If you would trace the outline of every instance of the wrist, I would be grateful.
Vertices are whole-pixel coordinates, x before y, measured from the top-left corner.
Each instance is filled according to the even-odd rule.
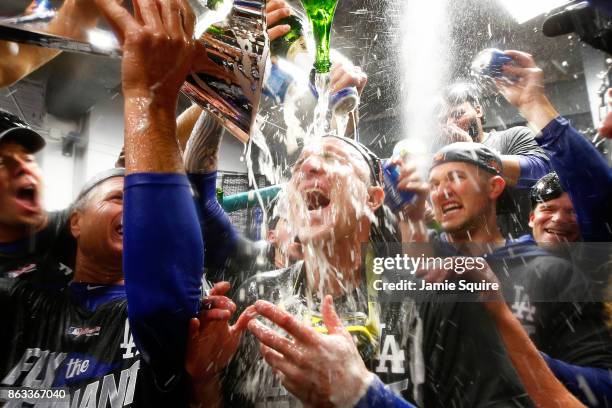
[[[559,114],[555,108],[546,96],[542,95],[529,102],[521,105],[518,109],[522,115],[528,122],[537,135],[544,127],[559,115]]]
[[[122,91],[125,103],[132,103],[136,102],[140,104],[146,103],[142,106],[152,109],[159,110],[168,110],[172,112],[172,116],[175,116],[176,108],[178,101],[178,91],[175,97],[170,97],[161,95],[147,87],[141,86],[135,86],[128,88],[124,87]],[[176,121],[175,117],[173,121]]]
[[[190,408],[209,407],[222,407],[222,401],[221,382],[220,373],[213,374],[214,375],[199,379],[192,378],[191,394],[190,399]]]
[[[358,405],[358,404],[367,393],[372,383],[374,382],[375,376],[372,372],[369,371],[364,368],[365,372],[359,378],[358,382],[356,383],[356,387],[352,393],[352,397],[345,404],[341,405],[341,408],[352,408]]]
[[[126,97],[124,107],[125,145],[125,161],[127,174],[137,172],[168,173],[184,173],[182,161],[177,144],[176,135],[175,108],[165,103],[158,104],[154,99],[131,95]]]

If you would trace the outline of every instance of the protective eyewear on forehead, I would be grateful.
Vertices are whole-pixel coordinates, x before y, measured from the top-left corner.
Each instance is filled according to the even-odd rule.
[[[377,323],[369,318],[365,313],[359,312],[354,312],[349,314],[344,314],[340,316],[344,327],[350,333],[357,348],[362,358],[365,362],[369,361],[377,357],[379,351],[380,341],[380,329]],[[316,313],[310,316],[310,324],[318,333],[328,334],[328,330],[324,323],[321,315]]]

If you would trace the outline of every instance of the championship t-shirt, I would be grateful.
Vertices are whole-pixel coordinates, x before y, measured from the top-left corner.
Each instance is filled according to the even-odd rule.
[[[408,297],[400,303],[378,304],[381,334],[378,354],[364,363],[397,394],[420,407],[470,407],[477,406],[528,407],[532,405],[507,355],[492,321],[480,304],[465,302],[416,302]],[[224,375],[224,402],[227,407],[288,407],[301,406],[297,400],[285,390],[260,355],[258,340],[246,332],[236,355]],[[258,299],[265,299],[281,306],[295,315],[302,314],[307,306],[302,296],[304,279],[301,261],[291,267],[257,274],[243,283],[238,290],[236,298],[239,312]],[[357,302],[352,306],[341,300],[335,301],[337,311],[341,316],[345,311],[356,308],[363,311],[367,302]]]
[[[28,279],[46,287],[61,289],[71,280],[73,272],[76,247],[74,239],[69,231],[69,210],[53,212],[48,214],[48,223],[45,228],[37,233],[18,241],[9,243],[0,243],[0,277],[15,278],[19,277]]]
[[[112,300],[92,308],[85,307],[69,287],[60,292],[45,289],[23,279],[0,278],[0,306],[9,312],[9,318],[2,322],[3,329],[0,336],[8,338],[6,347],[0,357],[0,388],[19,390],[32,389],[42,391],[52,389],[56,392],[51,399],[8,398],[4,400],[5,407],[41,407],[45,406],[70,407],[186,407],[188,394],[185,384],[186,375],[171,384],[157,384],[151,368],[141,359],[131,332],[127,316],[127,303],[123,295],[115,293]],[[106,288],[92,285],[83,290],[100,291]],[[64,390],[66,397],[61,399],[58,390]]]

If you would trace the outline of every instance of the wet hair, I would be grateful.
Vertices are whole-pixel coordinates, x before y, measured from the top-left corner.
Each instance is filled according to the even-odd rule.
[[[71,207],[71,212],[82,211],[88,204],[97,186],[98,186],[110,178],[119,177],[125,177],[125,168],[114,168],[99,172],[86,182]]]
[[[443,100],[447,106],[447,108],[460,105],[466,102],[470,103],[473,107],[482,106],[480,99],[480,95],[475,85],[468,82],[458,82],[460,83],[455,83],[445,88],[442,96]],[[485,124],[486,120],[485,115],[483,110],[482,114],[481,123]]]
[[[531,189],[530,195],[532,208],[535,209],[538,204],[546,202],[560,197],[565,192],[562,186],[559,178],[556,172],[551,172],[539,179]]]
[[[382,204],[374,213],[378,225],[371,223],[370,242],[401,242],[399,231],[395,217],[391,214],[387,214],[388,209]],[[382,164],[380,159],[377,155],[364,145],[352,139],[333,135],[325,137],[332,137],[343,141],[354,148],[362,157],[368,166],[371,185],[375,186],[384,187],[382,168]]]

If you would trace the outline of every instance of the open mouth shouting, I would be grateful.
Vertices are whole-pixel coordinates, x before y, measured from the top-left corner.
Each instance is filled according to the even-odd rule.
[[[28,212],[36,212],[40,211],[40,203],[37,183],[29,178],[27,178],[18,184],[14,190],[14,198],[19,207]]]
[[[122,220],[120,220],[118,224],[115,227],[115,231],[118,235],[123,236],[123,227]]]
[[[305,191],[304,194],[306,203],[309,211],[312,211],[327,208],[330,203],[330,198],[321,190],[317,188],[313,188]]]
[[[442,216],[448,216],[453,214],[457,212],[463,208],[463,207],[459,202],[455,201],[447,201],[441,204],[441,206]]]

